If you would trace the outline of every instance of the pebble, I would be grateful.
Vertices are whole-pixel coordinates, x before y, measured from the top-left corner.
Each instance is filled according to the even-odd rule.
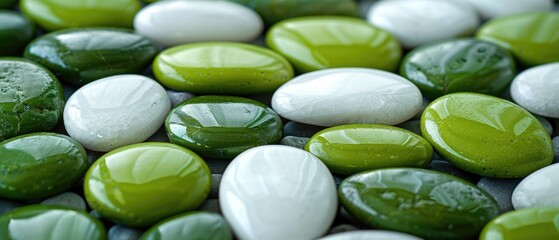
[[[85,148],[96,151],[105,152],[127,145],[144,141],[157,131],[162,125],[171,105],[164,88],[152,79],[138,75],[118,75],[101,79],[88,84],[77,90],[67,102],[64,111],[64,125],[70,136],[79,141]]]
[[[552,139],[552,140],[554,155],[554,163],[558,163],[559,161],[559,136],[557,136]]]
[[[139,229],[131,228],[117,224],[111,227],[108,232],[108,240],[139,240],[143,233],[143,231]]]
[[[559,118],[559,96],[556,94],[559,90],[559,63],[551,63],[527,69],[515,77],[511,85],[511,95],[514,101],[521,106],[532,113],[547,117],[555,118]]]
[[[395,126],[397,127],[405,129],[414,133],[421,136],[422,132],[421,134],[420,120],[410,120],[405,122],[404,122],[397,125]]]
[[[135,16],[134,23],[134,28],[138,33],[146,36],[159,44],[167,46],[174,46],[187,43],[197,42],[228,41],[234,42],[241,41],[249,42],[257,38],[263,32],[263,22],[260,16],[251,9],[239,4],[226,1],[209,1],[193,0],[191,1],[161,1],[146,6]]]
[[[188,212],[190,213],[181,214],[165,220],[153,226],[142,235],[141,240],[167,240],[190,239],[226,240],[232,240],[233,236],[227,224],[221,215],[215,213],[201,212]]]
[[[318,132],[324,129],[325,129],[325,127],[312,125],[293,121],[288,121],[284,124],[283,131],[283,135],[286,136],[302,137],[309,138],[311,137]]]
[[[202,203],[202,204],[197,210],[201,211],[210,212],[223,215],[222,214],[222,213],[219,201],[218,199],[207,199],[207,200]]]
[[[14,11],[0,10],[0,56],[20,56],[28,42],[31,41],[34,36],[34,32],[35,28],[31,21],[19,13]],[[0,1],[0,7],[2,4]]]
[[[559,207],[559,188],[556,186],[559,181],[559,175],[557,174],[559,170],[559,164],[552,164],[552,165],[539,169],[525,178],[517,185],[512,194],[512,204],[515,209],[541,207]]]
[[[290,136],[288,136],[281,139],[280,144],[287,146],[295,147],[300,149],[304,149],[306,145],[310,138],[302,137]]]
[[[8,212],[20,207],[24,205],[23,203],[9,200],[4,199],[0,198],[0,216]]]
[[[502,179],[482,177],[477,184],[480,189],[484,190],[492,196],[497,202],[499,206],[502,213],[507,212],[513,210],[513,207],[511,199],[514,190],[516,186],[520,183],[521,179]]]
[[[426,168],[451,175],[462,179],[474,184],[478,182],[480,178],[478,175],[462,170],[454,166],[447,161],[445,160],[436,159],[432,161],[431,162]]]
[[[557,220],[559,217],[559,208],[530,208],[510,212],[499,216],[486,225],[483,231],[479,236],[479,240],[490,240],[501,239],[514,240],[537,239],[559,239],[559,230],[557,227]]]
[[[211,187],[210,192],[208,198],[213,199],[218,199],[219,197],[219,188],[222,177],[222,174],[211,174]]]
[[[167,94],[171,102],[171,105],[173,109],[181,103],[194,97],[195,97],[195,95],[191,93],[185,92],[176,91],[172,90],[167,90]]]
[[[391,1],[382,1],[378,2],[371,7],[367,15],[368,22],[381,28],[389,32],[396,37],[401,44],[406,48],[410,49],[427,43],[454,38],[460,36],[465,36],[473,33],[479,24],[479,19],[474,9],[469,6],[446,0],[417,0],[413,1],[401,0],[393,0]]]
[[[78,210],[86,211],[86,204],[84,199],[79,195],[75,193],[71,192],[65,192],[46,199],[41,202],[41,204],[48,205],[62,206],[72,208]]]
[[[477,12],[483,20],[489,19],[522,13],[529,12],[545,11],[549,11],[553,10],[554,5],[553,0],[532,0],[528,1],[522,0],[509,0],[505,1],[499,0],[458,0],[458,1],[469,4],[474,7]]]
[[[372,123],[390,125],[396,125],[412,118],[421,108],[423,101],[422,95],[416,86],[406,79],[394,74],[380,70],[359,68],[338,68],[317,71],[297,76],[279,88],[274,94],[272,100],[272,107],[282,117],[298,122],[321,126],[332,126],[356,123]]]
[[[220,187],[220,206],[225,218],[240,239],[313,239],[321,236],[327,231],[334,219],[337,209],[337,201],[336,188],[331,174],[323,163],[311,154],[296,148],[284,146],[271,145],[252,148],[244,152],[235,158],[228,167],[223,175]]]
[[[361,230],[357,231],[353,231],[334,234],[325,236],[326,237],[319,238],[319,240],[357,240],[361,239],[363,240],[367,239],[382,240],[421,240],[421,238],[411,235],[404,233],[391,231],[379,230]]]

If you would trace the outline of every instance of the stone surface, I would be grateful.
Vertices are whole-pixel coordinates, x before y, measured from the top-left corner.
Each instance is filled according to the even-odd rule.
[[[355,18],[329,16],[331,17],[309,17],[284,20],[270,28],[266,36],[267,46],[286,57],[293,65],[297,72],[302,73],[328,68],[355,67],[372,68],[393,71],[397,68],[401,55],[401,48],[395,38],[387,32],[369,24],[363,20]]]
[[[357,68],[340,68],[317,71],[301,75],[291,80],[279,88],[275,93],[272,100],[272,107],[282,117],[298,122],[322,126],[332,126],[355,123],[371,123],[393,125],[401,123],[413,117],[421,107],[423,101],[421,93],[416,86],[406,79],[394,74],[380,70]]]
[[[306,144],[309,140],[311,138],[299,137],[292,136],[288,136],[281,139],[280,144],[288,146],[295,147],[300,149],[304,149]]]
[[[153,226],[142,235],[142,240],[166,240],[189,239],[225,240],[230,240],[234,238],[227,224],[221,215],[213,213],[201,212],[190,212],[167,219]]]
[[[545,117],[540,116],[536,115],[534,115],[546,130],[549,135],[552,136],[553,136],[553,130],[554,132],[553,126],[549,120]]]
[[[532,113],[547,117],[559,118],[559,96],[556,94],[559,90],[559,63],[551,63],[527,69],[515,77],[511,85],[511,95],[514,101],[521,106]]]
[[[144,7],[135,17],[134,22],[134,27],[137,32],[148,37],[158,43],[167,46],[171,46],[194,42],[227,41],[244,41],[248,42],[253,40],[260,35],[263,29],[263,22],[260,16],[252,10],[239,4],[223,1],[161,1]]]
[[[550,164],[553,158],[553,151],[550,137],[546,130],[536,118],[524,109],[508,101],[487,95],[472,93],[454,93],[439,98],[431,103],[424,112],[421,121],[422,135],[432,144],[436,151],[454,165],[462,169],[482,176],[502,178],[517,178],[526,176],[534,171]]]
[[[84,182],[84,190],[86,199],[90,207],[98,212],[103,216],[117,223],[134,227],[149,226],[167,217],[180,213],[196,209],[205,199],[209,195],[211,180],[209,169],[203,160],[192,151],[170,143],[140,143],[116,149],[104,155],[91,166],[86,175]]]
[[[162,84],[169,88],[199,94],[251,94],[272,92],[293,77],[293,71],[289,62],[280,55],[266,48],[240,43],[214,42],[212,43],[199,43],[182,45],[167,49],[157,56],[153,64],[153,70],[156,77]]]
[[[479,237],[480,240],[505,240],[544,239],[559,239],[559,231],[557,228],[557,220],[559,217],[559,208],[530,208],[509,212],[498,217],[488,223]]]
[[[170,109],[170,101],[164,88],[152,79],[138,75],[118,75],[98,80],[88,84],[76,91],[67,102],[64,111],[64,124],[69,135],[77,140],[87,149],[104,152],[123,146],[144,141],[159,129],[162,125],[166,116]]]
[[[131,228],[117,224],[111,227],[108,232],[108,240],[139,240],[143,233],[143,231],[139,229]]]
[[[357,231],[353,231],[328,235],[318,239],[321,240],[364,240],[368,239],[381,240],[420,240],[422,239],[412,235],[403,233],[390,231],[378,230],[361,230]]]
[[[559,207],[559,188],[556,186],[559,181],[559,175],[557,174],[559,170],[559,164],[553,164],[537,171],[531,174],[522,180],[514,190],[512,194],[512,204],[515,209],[541,207]]]
[[[19,13],[14,11],[10,11],[0,10],[0,56],[20,56],[28,42],[31,41],[34,35],[34,25],[25,17]],[[0,0],[0,9],[2,4]]]
[[[389,32],[396,37],[401,44],[406,48],[414,48],[420,45],[436,41],[449,39],[461,36],[465,36],[473,33],[479,24],[479,19],[473,8],[456,3],[458,2],[443,0],[417,0],[413,1],[401,0],[394,0],[390,1],[382,1],[378,2],[371,7],[367,15],[367,21]]]
[[[527,12],[545,11],[549,11],[553,10],[554,5],[552,0],[532,0],[528,1],[522,0],[509,0],[505,1],[499,0],[457,0],[465,3],[470,4],[478,13],[482,19],[488,19],[501,17],[511,15]]]
[[[505,179],[489,178],[485,177],[480,179],[477,185],[479,188],[484,190],[492,196],[497,202],[499,206],[502,213],[507,212],[513,210],[512,202],[511,200],[512,194],[516,186],[520,183],[521,179]]]
[[[194,97],[195,97],[195,95],[187,92],[182,92],[171,90],[167,90],[167,94],[171,102],[171,104],[173,108],[180,104],[181,103]]]
[[[475,184],[479,181],[480,177],[477,175],[460,169],[454,166],[445,160],[438,159],[434,159],[427,167],[427,169],[429,169],[448,174],[462,179]]]
[[[220,197],[219,201],[225,218],[240,239],[313,239],[325,234],[334,219],[337,209],[336,188],[331,174],[326,166],[311,154],[296,148],[278,145],[257,147],[246,151],[234,159],[224,173],[220,187]]]
[[[557,136],[552,139],[554,155],[554,163],[558,163],[559,161],[559,136]]]
[[[222,174],[211,174],[211,185],[210,194],[209,192],[208,198],[218,199],[219,195],[219,188],[222,177]]]
[[[325,127],[306,124],[293,121],[288,121],[284,124],[283,131],[283,135],[285,136],[289,136],[302,137],[309,138],[311,137],[318,132],[324,129],[325,129]]]
[[[24,203],[8,200],[0,198],[0,215],[2,215],[7,212],[11,211],[24,205],[22,204]]]
[[[62,206],[78,210],[87,211],[86,206],[87,208],[85,201],[82,197],[75,193],[71,192],[65,192],[49,198],[41,202],[41,204],[46,205]]]
[[[460,238],[469,239],[477,237],[484,225],[499,213],[499,207],[492,197],[472,184],[458,178],[431,170],[408,168],[393,168],[362,172],[344,180],[339,189],[339,195],[341,203],[351,214],[369,227],[379,228],[406,233],[429,239],[456,239]]]

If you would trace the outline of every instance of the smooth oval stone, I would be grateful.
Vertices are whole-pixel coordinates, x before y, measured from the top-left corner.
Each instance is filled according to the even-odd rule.
[[[363,240],[367,239],[382,240],[421,240],[421,238],[408,234],[390,231],[380,230],[358,230],[356,231],[352,231],[334,234],[325,236],[326,237],[319,238],[319,240],[358,240],[362,239]]]
[[[401,57],[401,48],[395,38],[387,32],[369,24],[365,21],[355,18],[329,16],[331,17],[305,17],[285,20],[274,25],[268,32],[266,36],[267,45],[272,49],[285,56],[299,73],[304,73],[321,69],[343,67],[355,67],[372,68],[390,71],[396,70]]]
[[[306,144],[305,149],[323,161],[333,173],[348,175],[368,170],[393,167],[426,167],[430,162],[433,154],[433,150],[429,142],[428,142],[420,136],[404,129],[390,126],[367,124],[353,124],[329,128],[322,131],[313,136]]]
[[[54,73],[63,81],[80,86],[101,78],[122,74],[139,73],[150,64],[157,52],[154,45],[144,37],[126,29],[110,28],[81,28],[79,29],[63,30],[44,35],[36,39],[27,46],[24,56],[46,67]]]
[[[474,7],[482,19],[488,19],[507,16],[525,12],[548,11],[553,10],[554,5],[553,0],[532,0],[528,1],[522,0],[509,0],[505,1],[499,0],[459,0],[459,1],[467,3]]]
[[[449,93],[458,92],[475,92],[499,96],[508,86],[514,77],[516,69],[513,56],[497,45],[489,42],[473,39],[461,39],[441,42],[430,44],[416,48],[406,55],[400,67],[400,74],[414,83],[421,91],[424,96],[433,99]]]
[[[171,142],[185,147],[204,157],[215,158],[224,158],[231,159],[247,149],[258,146],[277,143],[281,138],[282,123],[280,118],[274,111],[258,101],[245,98],[228,96],[199,96],[186,101],[172,110],[166,119],[165,126]]]
[[[526,177],[517,185],[512,194],[512,204],[515,209],[541,207],[559,207],[559,189],[556,185],[559,181],[559,164],[554,164],[543,168],[542,168]]]
[[[87,149],[104,152],[127,145],[144,141],[157,131],[161,127],[170,108],[170,101],[164,88],[152,79],[138,75],[118,75],[101,79],[88,84],[77,90],[67,102],[64,111],[64,125],[69,135],[77,140]]]
[[[187,43],[209,41],[243,41],[248,42],[253,40],[260,35],[263,29],[263,22],[259,15],[252,10],[242,5],[225,1],[162,1],[147,6],[140,11],[136,16],[134,22],[134,27],[138,33],[146,36],[160,44],[168,46],[172,46]]]
[[[190,212],[188,213],[179,215],[165,220],[153,226],[141,236],[140,240],[165,240],[188,239],[203,239],[228,240],[233,239],[232,234],[222,216],[218,214],[206,212]]]
[[[32,40],[34,33],[34,27],[32,23],[25,17],[17,12],[0,10],[0,56],[20,56],[28,42]],[[0,1],[0,5],[2,4]]]
[[[412,1],[403,0],[381,1],[373,5],[369,10],[367,16],[368,22],[389,32],[396,37],[401,44],[406,48],[414,48],[420,45],[436,41],[449,39],[460,36],[466,36],[474,32],[479,24],[479,20],[473,8],[459,4],[456,2],[444,0],[418,0]]]
[[[0,141],[16,136],[28,133],[52,130],[58,123],[61,117],[64,105],[64,100],[62,90],[60,83],[53,74],[43,67],[33,62],[20,58],[0,58]]]
[[[18,0],[0,0],[0,8],[9,8],[15,5],[17,1]]]
[[[472,239],[478,236],[484,225],[499,213],[499,207],[493,198],[482,190],[470,183],[453,176],[429,170],[410,168],[391,168],[364,172],[351,176],[343,181],[339,189],[339,195],[341,203],[351,214],[364,224],[370,227],[376,227],[410,234],[429,239]]]
[[[84,148],[76,141],[68,136],[52,133],[32,133],[8,139],[0,143],[0,167],[1,171],[0,180],[0,197],[21,200],[45,198],[63,192],[73,186],[83,175],[88,167],[87,154]]]
[[[134,227],[149,226],[163,219],[172,215],[196,209],[205,199],[210,192],[211,177],[208,166],[198,155],[188,149],[169,143],[140,143],[116,149],[102,156],[89,168],[84,181],[84,189],[86,200],[91,208],[95,210],[101,215],[117,223]]]
[[[454,165],[462,169],[482,176],[502,178],[516,178],[523,177],[551,163],[553,159],[553,150],[550,137],[545,129],[535,117],[520,107],[506,100],[486,95],[473,93],[454,93],[439,98],[431,103],[424,112],[421,121],[422,134],[433,146],[438,153]]]
[[[223,215],[234,231],[239,239],[315,239],[326,233],[336,214],[337,208],[336,187],[331,174],[325,165],[310,153],[291,147],[274,145],[257,147],[247,150],[235,158],[227,168],[221,180],[219,196],[219,201]]]
[[[559,63],[550,63],[525,70],[514,78],[510,88],[511,96],[515,102],[530,112],[547,117],[559,118],[559,96],[556,94],[559,90]]]
[[[49,240],[72,239],[81,239],[102,240],[106,239],[106,230],[101,222],[84,212],[62,207],[39,205],[24,206],[0,216],[0,239],[38,239]]]
[[[274,94],[272,100],[272,107],[282,117],[298,122],[321,126],[332,126],[356,123],[372,123],[390,125],[395,125],[403,122],[411,118],[420,110],[423,100],[419,89],[409,81],[397,75],[380,70],[357,68],[340,68],[317,71],[301,75],[291,80],[279,88]]]
[[[251,94],[271,92],[275,90],[293,77],[293,70],[288,61],[281,56],[266,48],[245,44],[220,42],[222,43],[203,43],[183,45],[167,49],[158,55],[153,64],[153,70],[157,79],[168,88],[195,93],[218,94]]]
[[[23,13],[47,31],[51,31],[68,28],[99,27],[116,27],[131,28],[134,16],[141,8],[139,0],[41,0],[20,0],[20,7]]]
[[[557,227],[557,220],[559,217],[559,208],[529,208],[506,213],[496,218],[489,223],[488,223],[479,237],[480,240],[513,240],[536,239],[559,239],[559,231]]]
[[[559,34],[556,34],[559,27],[559,13],[534,12],[503,17],[494,19],[484,24],[478,31],[476,35],[480,39],[490,41],[500,45],[512,52],[520,63],[527,66],[532,66],[559,61]]]

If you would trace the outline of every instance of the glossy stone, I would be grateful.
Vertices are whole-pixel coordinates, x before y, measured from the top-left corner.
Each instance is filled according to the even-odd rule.
[[[274,111],[258,101],[245,98],[226,96],[199,96],[186,101],[172,110],[166,119],[165,126],[171,142],[185,147],[204,157],[232,159],[240,153],[250,148],[258,146],[277,143],[281,138],[282,123],[280,118]]]
[[[369,239],[380,240],[421,240],[421,238],[408,234],[390,231],[380,230],[359,230],[355,231],[352,231],[341,233],[334,234],[325,236],[326,237],[319,238],[319,240],[361,240]]]
[[[472,239],[478,236],[484,225],[499,213],[499,208],[492,197],[472,184],[458,178],[445,174],[429,170],[409,168],[392,168],[363,172],[352,176],[344,180],[340,186],[339,191],[340,200],[343,205],[351,214],[367,226],[407,233],[428,239]]]
[[[504,49],[493,43],[474,39],[460,39],[434,43],[416,48],[406,55],[400,67],[400,74],[414,83],[422,92],[423,96],[433,99],[449,93],[458,92],[475,92],[499,96],[508,86],[514,77],[516,69],[514,57]]]
[[[122,74],[139,73],[150,64],[157,52],[154,45],[144,37],[126,29],[110,28],[81,28],[77,29],[63,30],[44,35],[36,39],[27,46],[24,56],[46,67],[54,73],[63,81],[80,86],[101,78]]]
[[[47,69],[33,62],[20,58],[0,58],[0,140],[4,140],[8,138],[28,133],[51,130],[57,125],[61,117],[64,104],[62,90],[60,83]]]
[[[529,208],[506,213],[496,218],[489,223],[488,223],[479,237],[480,240],[513,240],[536,239],[559,239],[559,230],[557,227],[557,220],[559,217],[559,208]]]
[[[457,0],[469,4],[474,7],[480,16],[484,19],[488,19],[507,16],[526,12],[549,11],[553,9],[554,5],[553,0],[532,0],[528,1],[524,0],[509,0],[505,1],[499,0]]]
[[[559,63],[551,63],[527,69],[515,77],[510,88],[511,96],[515,102],[530,112],[547,117],[559,118],[559,97],[557,93],[559,90]]]
[[[422,134],[433,146],[438,153],[454,165],[464,170],[488,177],[507,178],[517,178],[526,176],[534,171],[550,164],[553,158],[553,151],[550,137],[545,129],[535,117],[520,107],[506,100],[486,95],[473,93],[454,93],[439,98],[431,103],[424,112],[421,121]]]
[[[224,216],[236,234],[239,239],[315,239],[326,233],[336,214],[337,208],[336,188],[331,174],[323,163],[311,154],[302,150],[291,147],[273,145],[275,146],[263,146],[250,149],[237,156],[227,168],[221,181],[219,202]]]
[[[139,0],[41,0],[20,0],[20,7],[23,13],[47,31],[51,31],[68,28],[99,27],[116,27],[131,28],[134,16],[141,7]]]
[[[528,66],[532,66],[559,61],[559,35],[556,33],[559,28],[559,13],[553,12],[535,12],[531,13],[520,14],[494,19],[486,23],[478,30],[477,35],[478,38],[496,43],[511,51],[522,64]]]
[[[390,126],[369,124],[354,124],[338,126],[326,129],[313,136],[306,144],[305,149],[323,161],[333,173],[348,175],[367,170],[394,167],[424,167],[428,165],[431,160],[433,154],[433,150],[429,142],[428,142],[420,136],[406,130],[399,128]]]
[[[221,42],[219,43],[203,43],[183,45],[167,49],[158,55],[153,64],[153,70],[157,79],[168,88],[195,93],[218,94],[251,94],[271,92],[293,77],[293,70],[288,61],[281,56],[266,48],[246,44]]]
[[[416,0],[412,1],[402,0],[392,0],[379,2],[373,5],[369,10],[367,14],[367,20],[372,24],[389,32],[396,37],[401,44],[406,48],[414,48],[420,45],[440,40],[444,40],[454,38],[460,36],[466,36],[474,32],[479,24],[479,20],[473,8],[462,5],[454,1],[442,0]]]
[[[62,207],[39,205],[24,206],[0,216],[0,239],[38,239],[49,240],[72,239],[81,239],[102,240],[106,240],[106,230],[101,222],[84,212]]]
[[[138,75],[118,75],[97,80],[84,86],[74,93],[67,102],[64,111],[64,125],[69,135],[79,141],[87,149],[104,152],[123,146],[144,141],[157,131],[161,127],[170,108],[170,101],[164,88],[152,79]]]
[[[331,17],[306,17],[285,20],[273,26],[266,35],[267,45],[272,49],[285,56],[299,73],[304,73],[321,69],[343,67],[355,67],[372,68],[390,71],[396,70],[401,57],[401,48],[395,38],[387,32],[369,24],[365,21],[354,18],[329,16]]]
[[[20,56],[24,48],[27,44],[33,37],[34,33],[34,27],[32,23],[26,18],[22,15],[16,12],[0,10],[0,56]],[[0,5],[2,5],[1,0]]]
[[[261,17],[252,10],[239,4],[223,1],[162,1],[157,3],[151,4],[142,9],[135,17],[134,23],[134,27],[138,33],[146,36],[158,43],[168,46],[172,46],[187,43],[209,41],[251,41],[260,35],[263,29],[263,23]]]
[[[189,239],[225,240],[229,240],[233,239],[232,234],[222,216],[218,214],[205,212],[190,212],[188,213],[179,215],[165,220],[153,226],[142,235],[141,240],[166,240]]]
[[[373,123],[389,125],[399,124],[411,118],[420,110],[423,101],[422,96],[418,88],[406,79],[394,74],[379,70],[359,68],[337,68],[317,71],[298,76],[280,87],[274,94],[272,100],[272,107],[282,117],[298,122],[321,126],[332,126],[356,123]]]
[[[557,173],[559,172],[559,164],[555,164],[542,168],[523,179],[514,190],[512,194],[512,204],[515,209],[541,207],[559,207],[559,188],[556,186],[559,181],[559,177]]]
[[[102,156],[92,165],[85,176],[84,185],[85,196],[89,206],[103,216],[117,223],[129,226],[149,226],[167,217],[180,213],[196,209],[206,198],[210,190],[211,177],[208,166],[199,156],[187,149],[170,143],[140,143],[116,149]]]

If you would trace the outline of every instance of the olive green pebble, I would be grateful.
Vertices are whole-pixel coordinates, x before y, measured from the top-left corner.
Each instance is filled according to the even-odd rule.
[[[141,237],[140,240],[172,240],[185,239],[208,240],[230,240],[234,238],[227,224],[221,215],[215,213],[205,212],[188,212],[190,213],[181,214],[164,220],[148,229]]]
[[[18,12],[10,11],[0,10],[0,56],[21,56],[25,47],[29,41],[31,41],[34,35],[34,25],[25,17]]]

